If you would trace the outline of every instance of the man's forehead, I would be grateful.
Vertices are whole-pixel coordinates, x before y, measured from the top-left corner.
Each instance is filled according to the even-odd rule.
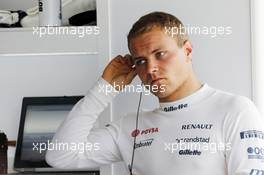
[[[135,54],[143,49],[145,49],[150,50],[154,48],[152,47],[156,47],[159,46],[162,41],[162,37],[164,37],[161,31],[157,32],[156,31],[154,32],[149,32],[136,37],[132,39],[131,38],[130,44],[129,42],[131,53],[132,51],[134,55]]]
[[[162,48],[169,43],[167,39],[170,38],[164,31],[160,30],[156,30],[146,33],[145,33],[137,37],[131,39],[129,44],[129,48],[130,52],[133,57],[143,56],[147,54],[151,54],[154,51]]]

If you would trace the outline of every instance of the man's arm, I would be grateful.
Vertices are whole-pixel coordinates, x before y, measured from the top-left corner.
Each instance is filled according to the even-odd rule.
[[[226,151],[226,155],[228,171],[228,175],[259,175],[264,174],[264,121],[262,116],[258,112],[254,104],[249,100],[245,98],[241,97],[237,99],[237,103],[240,107],[241,110],[236,113],[236,117],[229,117],[225,122],[224,133],[226,139],[226,143],[231,144],[231,149]]]
[[[106,130],[105,128],[99,129],[93,129],[94,124],[100,114],[114,98],[117,94],[117,92],[112,85],[114,84],[120,86],[129,84],[133,79],[136,76],[135,71],[132,67],[130,57],[116,56],[108,65],[104,71],[102,78],[91,88],[85,97],[76,104],[66,119],[61,125],[53,138],[52,143],[55,145],[53,149],[48,150],[46,156],[46,161],[53,167],[66,169],[81,168],[90,168],[97,167],[104,164],[109,164],[121,160],[121,156],[118,147],[115,142],[117,134],[114,135],[110,134],[109,129],[117,133],[118,129],[112,126]]]

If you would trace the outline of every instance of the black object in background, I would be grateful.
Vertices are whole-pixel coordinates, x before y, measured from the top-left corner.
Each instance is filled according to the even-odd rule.
[[[86,25],[92,23],[94,24],[92,25],[96,25],[96,10],[89,10],[91,11],[86,11],[75,15],[69,18],[69,24],[75,26],[79,26]]]
[[[9,11],[12,13],[17,13],[18,15],[18,19],[19,19],[16,23],[12,24],[0,23],[0,27],[3,28],[9,28],[18,27],[22,27],[21,22],[22,19],[26,16],[27,16],[27,13],[25,11],[19,10],[17,11]]]
[[[6,133],[4,133],[0,131],[0,174],[7,174],[7,156],[8,142],[7,138],[5,134]]]

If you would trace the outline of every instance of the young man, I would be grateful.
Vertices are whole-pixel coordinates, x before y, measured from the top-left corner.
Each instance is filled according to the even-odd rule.
[[[135,152],[132,170],[133,174],[156,175],[164,174],[169,175],[175,174],[188,175],[192,174],[201,175],[221,175],[264,174],[264,123],[252,102],[244,97],[237,96],[211,88],[207,84],[203,84],[196,78],[192,66],[192,46],[186,33],[181,30],[182,24],[175,16],[161,12],[154,12],[141,17],[133,26],[128,35],[128,45],[131,55],[117,56],[109,63],[100,79],[88,93],[74,108],[54,137],[52,142],[63,143],[89,143],[92,148],[84,150],[49,150],[46,157],[49,164],[58,168],[79,168],[94,167],[120,161],[124,161],[127,165],[131,165],[133,150],[134,140],[136,136]],[[109,102],[118,94],[113,87],[120,87],[115,89],[120,91],[124,85],[129,85],[137,74],[143,82],[159,100],[160,108],[150,111],[140,113],[138,130],[135,130],[136,120],[136,114],[130,114],[100,129],[92,129],[97,117],[106,107]],[[111,93],[104,92],[102,87],[111,87]],[[177,33],[171,32],[179,29]]]

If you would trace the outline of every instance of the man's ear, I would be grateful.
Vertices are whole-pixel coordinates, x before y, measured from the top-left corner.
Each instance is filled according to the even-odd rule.
[[[192,59],[192,52],[193,48],[191,43],[188,39],[184,44],[183,46],[184,52],[186,56],[188,59],[188,61],[191,61]]]

